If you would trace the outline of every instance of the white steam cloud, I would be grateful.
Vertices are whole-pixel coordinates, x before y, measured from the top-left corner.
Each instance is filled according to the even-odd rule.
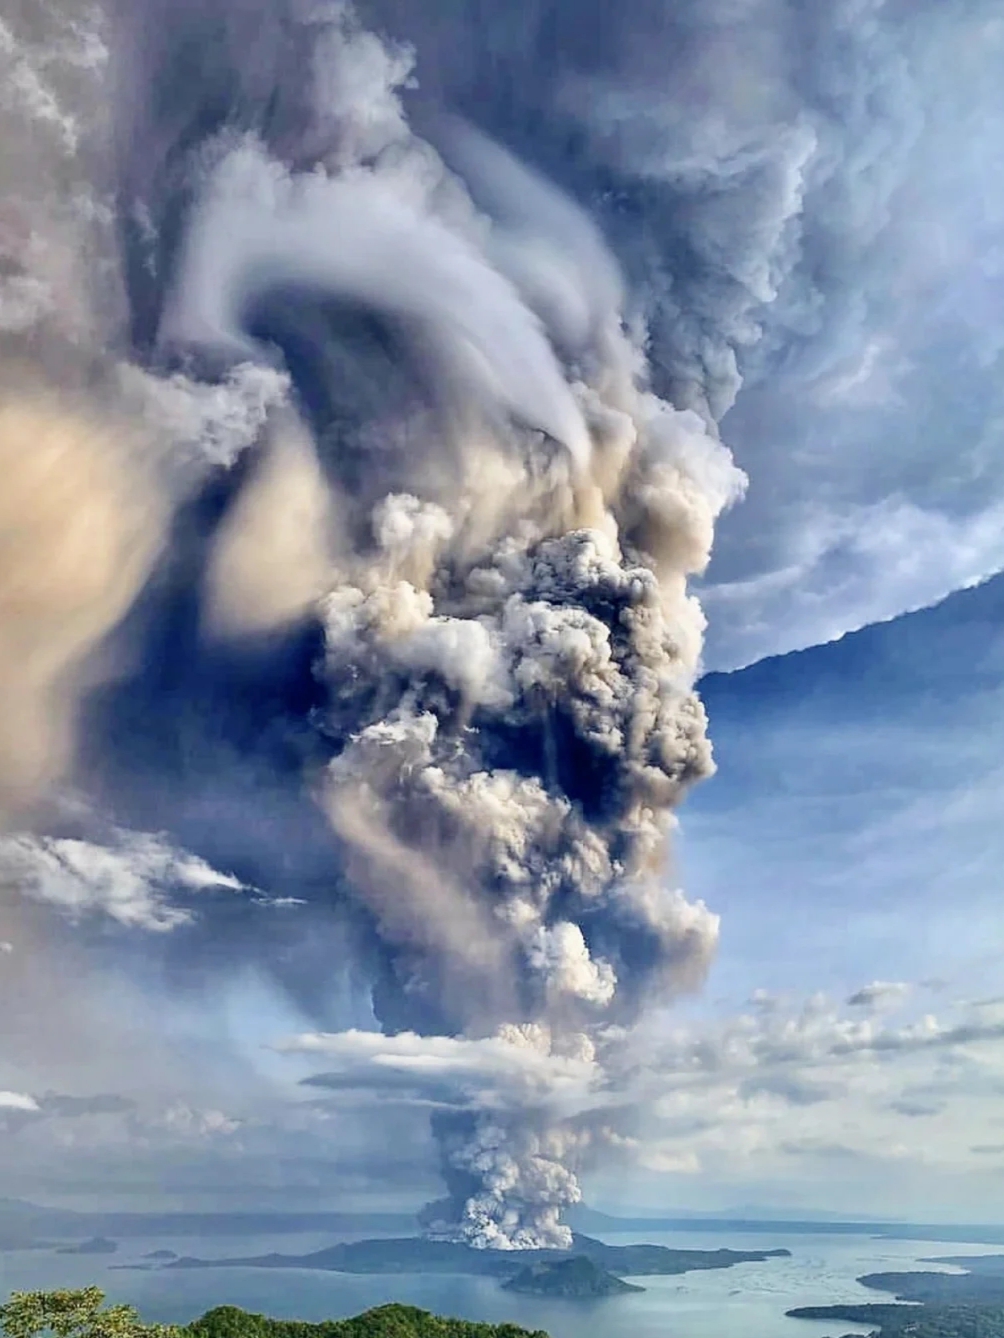
[[[160,932],[175,928],[192,920],[191,910],[173,900],[179,894],[244,890],[241,883],[231,875],[219,873],[198,857],[174,849],[161,837],[120,832],[114,844],[102,845],[75,839],[36,838],[19,836],[0,839],[0,885],[16,886],[24,896],[52,905],[73,918],[100,913],[125,926]]]
[[[540,324],[501,274],[488,264],[477,245],[477,220],[470,220],[471,238],[430,207],[432,193],[444,189],[426,155],[379,172],[345,166],[340,172],[291,177],[253,143],[228,152],[214,173],[193,219],[180,264],[176,291],[161,328],[160,339],[169,348],[200,347],[242,360],[255,356],[255,344],[242,330],[243,311],[254,296],[270,288],[307,288],[365,306],[399,322],[413,324],[441,383],[455,386],[460,408],[478,404],[489,417],[508,413],[564,444],[581,467],[588,463],[588,438],[583,419]]]

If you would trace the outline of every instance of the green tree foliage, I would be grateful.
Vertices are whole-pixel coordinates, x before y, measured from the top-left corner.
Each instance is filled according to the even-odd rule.
[[[438,1317],[413,1307],[396,1304],[383,1306],[351,1319],[318,1323],[276,1320],[231,1306],[214,1308],[185,1328],[144,1324],[130,1305],[104,1306],[105,1296],[96,1286],[81,1290],[25,1293],[15,1293],[0,1309],[0,1332],[7,1338],[549,1338],[543,1331],[531,1332],[510,1324],[492,1325]]]
[[[391,1304],[374,1309],[352,1319],[314,1323],[275,1320],[261,1315],[251,1314],[236,1307],[224,1306],[210,1311],[188,1327],[187,1334],[192,1338],[549,1338],[542,1330],[531,1332],[511,1324],[493,1325],[439,1317],[410,1306]]]
[[[42,1292],[15,1292],[0,1308],[0,1329],[7,1338],[177,1338],[179,1330],[166,1326],[144,1324],[133,1307],[125,1305],[104,1306],[104,1293],[97,1286],[83,1289]]]
[[[1004,1305],[980,1303],[971,1305],[946,1306],[928,1305],[915,1306],[888,1303],[838,1306],[803,1307],[787,1313],[798,1318],[851,1322],[871,1330],[873,1338],[1004,1338]]]

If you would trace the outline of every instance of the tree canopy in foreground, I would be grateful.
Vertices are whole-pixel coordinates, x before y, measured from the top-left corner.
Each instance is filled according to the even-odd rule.
[[[511,1324],[494,1325],[439,1317],[416,1308],[398,1304],[385,1305],[349,1319],[316,1323],[292,1320],[277,1320],[232,1306],[216,1307],[185,1327],[144,1324],[133,1307],[125,1305],[104,1306],[105,1295],[96,1287],[73,1291],[14,1293],[0,1309],[0,1329],[6,1338],[549,1338],[542,1330],[530,1331]]]

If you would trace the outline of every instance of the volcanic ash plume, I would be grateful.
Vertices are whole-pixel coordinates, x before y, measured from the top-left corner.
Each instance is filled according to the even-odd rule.
[[[109,17],[99,6],[62,5],[54,0],[15,0],[0,18],[0,626],[0,827],[30,810],[71,765],[80,699],[115,667],[104,645],[141,593],[162,553],[172,506],[205,468],[200,458],[213,435],[218,447],[253,440],[264,416],[251,405],[264,373],[252,367],[222,387],[198,386],[183,377],[161,380],[136,364],[128,342],[128,300],[119,245],[112,159]]]
[[[0,19],[0,415],[0,827],[26,810],[66,765],[72,749],[72,722],[88,656],[121,619],[151,570],[162,535],[163,507],[141,458],[149,448],[148,435],[113,388],[103,348],[121,308],[111,214],[91,173],[106,126],[100,86],[108,55],[95,13],[66,16],[57,6],[13,4]]]
[[[630,1017],[649,995],[697,983],[715,942],[715,919],[662,887],[664,847],[673,807],[687,787],[712,771],[703,710],[691,687],[700,635],[700,613],[684,591],[684,576],[704,559],[703,541],[720,498],[701,475],[720,450],[696,420],[640,396],[634,418],[620,423],[625,453],[609,496],[575,479],[573,464],[528,441],[513,490],[491,533],[479,535],[477,478],[450,511],[407,494],[386,497],[372,518],[376,554],[323,602],[330,701],[324,725],[339,750],[319,785],[320,797],[344,846],[351,888],[373,920],[385,961],[375,1003],[390,1028],[484,1037],[515,1021],[543,1023],[556,1049],[587,1045],[590,1031]],[[437,1123],[459,1232],[471,1242],[496,1246],[568,1243],[557,1212],[579,1196],[574,1175],[563,1165],[563,1132],[542,1126],[540,1112]]]
[[[329,899],[353,926],[387,1042],[413,1039],[415,1074],[443,1042],[490,1057],[491,1081],[448,1059],[432,1104],[448,1198],[428,1211],[429,1230],[485,1248],[569,1245],[560,1211],[580,1197],[576,1173],[596,1135],[574,1090],[602,1090],[611,1041],[650,1003],[699,982],[716,941],[716,918],[665,885],[666,841],[682,794],[713,770],[702,705],[693,691],[705,623],[687,582],[707,565],[715,520],[744,484],[718,437],[706,397],[681,410],[653,393],[641,321],[627,321],[625,283],[598,230],[572,200],[479,131],[427,106],[422,137],[410,127],[402,98],[422,75],[408,51],[368,32],[345,3],[262,5],[252,25],[238,0],[201,6],[134,0],[117,24],[118,226],[136,366],[119,374],[180,438],[198,435],[221,488],[215,530],[185,542],[205,555],[190,597],[200,605],[191,663],[277,643],[313,626],[320,651],[295,733],[308,797],[330,824],[331,876],[283,891],[302,902]],[[129,512],[115,506],[85,564],[33,536],[60,565],[55,586],[37,568],[34,607],[60,617],[65,599],[93,611],[40,666],[43,688],[80,640],[92,641],[123,613],[139,581],[116,536]],[[20,453],[9,407],[0,421],[3,464]],[[188,555],[157,588],[164,599],[194,566]],[[89,436],[79,425],[61,437],[86,464]],[[20,690],[13,666],[0,659],[0,687]],[[242,739],[286,725],[258,718]],[[240,448],[267,417],[258,445],[242,460]]]
[[[80,687],[79,672],[87,654],[120,620],[150,570],[160,535],[158,505],[113,447],[114,434],[127,429],[77,407],[59,405],[51,388],[32,397],[9,392],[0,403],[0,690],[0,812],[29,803],[67,761],[74,694]]]
[[[213,576],[214,602],[238,635],[227,572],[237,572],[243,591],[275,587],[270,545],[255,542],[270,507],[312,479],[307,587],[327,571],[322,597],[324,704],[316,717],[329,761],[310,770],[309,783],[338,840],[348,896],[369,930],[376,1014],[388,1031],[532,1044],[551,1057],[596,1052],[592,1037],[631,1019],[648,1000],[699,981],[716,939],[715,917],[663,887],[665,843],[678,799],[713,768],[702,706],[693,691],[704,621],[686,582],[707,564],[715,518],[743,483],[709,421],[662,401],[647,389],[642,336],[625,331],[619,270],[594,227],[570,200],[471,128],[439,119],[433,144],[409,131],[397,90],[411,72],[407,58],[364,31],[343,5],[312,12],[302,27],[312,54],[310,134],[292,155],[280,138],[230,128],[208,147],[157,337],[162,353],[220,366],[285,358],[316,445],[271,455],[249,501],[231,512]],[[449,1198],[429,1211],[431,1229],[481,1247],[568,1245],[560,1210],[580,1197],[573,1166],[588,1138],[553,1111],[546,1093],[525,1092],[501,1110],[489,1099],[435,1118]]]

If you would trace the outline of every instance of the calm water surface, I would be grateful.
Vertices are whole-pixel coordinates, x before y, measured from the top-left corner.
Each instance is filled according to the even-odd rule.
[[[122,1243],[116,1256],[64,1256],[47,1251],[0,1254],[0,1292],[98,1283],[113,1300],[134,1303],[148,1320],[185,1322],[215,1305],[230,1303],[276,1316],[313,1320],[344,1317],[393,1299],[454,1316],[546,1329],[554,1338],[800,1338],[844,1333],[848,1326],[787,1319],[783,1312],[792,1306],[890,1299],[861,1287],[854,1279],[864,1272],[931,1268],[918,1261],[926,1255],[993,1253],[993,1247],[975,1244],[881,1241],[865,1236],[722,1236],[681,1232],[609,1235],[604,1238],[615,1245],[647,1240],[680,1249],[729,1248],[747,1250],[788,1248],[793,1257],[710,1272],[641,1280],[647,1291],[592,1303],[554,1301],[509,1295],[490,1279],[458,1277],[364,1277],[304,1270],[237,1269],[136,1272],[114,1270],[110,1265],[137,1262],[146,1251],[163,1248],[204,1258],[279,1253],[304,1253],[335,1242],[331,1234],[189,1238],[138,1238]]]

